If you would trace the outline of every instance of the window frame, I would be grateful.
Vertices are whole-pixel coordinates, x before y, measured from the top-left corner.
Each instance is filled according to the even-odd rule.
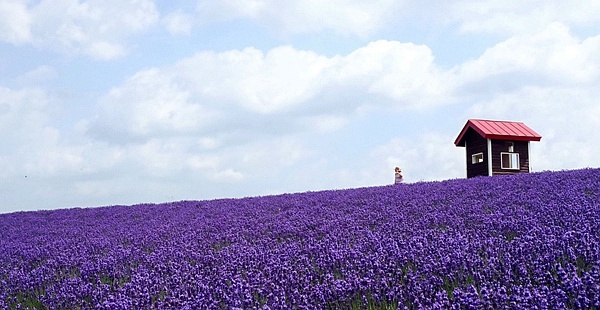
[[[472,159],[471,164],[476,164],[483,163],[484,161],[484,156],[483,152],[479,152],[479,153],[472,154],[471,157]]]
[[[501,152],[500,155],[500,168],[503,170],[520,170],[520,154],[517,152]],[[516,163],[516,165],[512,165],[507,167],[505,167],[504,160],[504,155],[506,155],[510,156],[509,159],[510,157],[509,163]]]

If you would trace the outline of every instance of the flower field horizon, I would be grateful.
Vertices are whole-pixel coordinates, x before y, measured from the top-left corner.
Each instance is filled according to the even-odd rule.
[[[0,309],[508,309],[600,309],[600,168],[586,169],[464,179],[255,197],[53,210],[0,214]]]

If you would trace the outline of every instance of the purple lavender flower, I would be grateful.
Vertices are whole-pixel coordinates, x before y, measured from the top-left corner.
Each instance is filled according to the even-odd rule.
[[[0,308],[163,309],[285,309],[295,307],[307,309],[365,308],[380,309],[418,309],[577,308],[600,309],[600,169],[578,170],[407,184],[401,187],[386,186],[261,197],[204,201],[182,201],[173,203],[13,213],[0,215]]]

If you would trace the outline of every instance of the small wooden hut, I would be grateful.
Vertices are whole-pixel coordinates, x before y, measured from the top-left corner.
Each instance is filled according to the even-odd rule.
[[[541,136],[522,122],[469,119],[454,142],[457,147],[466,147],[466,156],[467,178],[478,176],[486,176],[521,173],[527,173],[530,171],[529,152],[529,146],[531,141],[541,141]]]

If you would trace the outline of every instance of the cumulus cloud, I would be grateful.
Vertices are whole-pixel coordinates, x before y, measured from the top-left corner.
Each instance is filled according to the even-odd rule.
[[[44,90],[26,87],[16,89],[0,86],[0,139],[3,143],[0,147],[0,194],[3,198],[2,205],[10,211],[26,208],[55,208],[75,205],[80,201],[81,193],[74,191],[81,182],[88,183],[93,179],[95,183],[110,182],[119,176],[113,169],[127,171],[122,164],[124,155],[120,148],[85,139],[68,140],[60,128],[55,123],[57,99]],[[105,195],[98,199],[106,199]]]
[[[157,69],[148,69],[137,73],[129,79],[123,87],[112,89],[101,102],[101,109],[95,123],[99,135],[110,135],[111,139],[150,137],[154,135],[187,132],[194,132],[218,121],[218,111],[214,111],[208,107],[190,101],[190,90],[183,89],[173,81],[173,77],[167,72],[163,72]]]
[[[300,51],[288,46],[283,46],[271,50],[265,53],[254,48],[247,48],[243,50],[236,50],[219,53],[207,52],[200,53],[179,63],[175,66],[174,71],[181,72],[180,78],[186,85],[197,85],[193,89],[198,95],[220,101],[228,101],[252,111],[260,113],[272,113],[301,103],[312,97],[315,91],[319,90],[319,76],[327,64],[327,59],[312,52]]]
[[[364,37],[373,33],[379,29],[394,16],[394,12],[398,11],[403,6],[403,2],[388,0],[378,0],[369,2],[350,0],[339,0],[323,2],[306,0],[289,2],[284,2],[273,0],[250,1],[228,0],[219,1],[199,0],[196,7],[204,20],[226,20],[240,18],[246,18],[259,21],[285,33],[297,34],[314,32],[322,30],[328,30],[347,35],[355,35]]]
[[[176,35],[188,35],[191,33],[193,24],[193,17],[189,14],[180,11],[176,11],[168,14],[162,18],[162,22],[165,27],[169,33]]]
[[[362,48],[356,50],[346,57],[341,59],[337,72],[339,80],[347,81],[351,84],[355,83],[362,87],[366,86],[368,93],[385,97],[389,96],[402,105],[417,107],[442,105],[450,102],[449,91],[452,81],[451,76],[437,68],[431,51],[428,46],[386,41],[375,41]]]
[[[407,182],[464,177],[464,149],[454,147],[453,140],[467,118],[506,119],[524,121],[543,136],[541,143],[532,143],[532,169],[537,170],[575,168],[585,165],[599,165],[600,141],[588,132],[599,132],[600,36],[578,37],[566,22],[549,22],[541,29],[508,35],[473,59],[446,69],[437,65],[434,52],[426,45],[383,40],[374,41],[345,54],[328,55],[287,45],[263,50],[253,47],[221,51],[201,51],[167,65],[145,67],[105,92],[97,99],[94,114],[85,116],[75,128],[65,129],[51,120],[56,99],[43,90],[29,87],[57,76],[52,66],[33,67],[16,79],[21,88],[0,87],[0,137],[4,144],[0,157],[0,194],[8,204],[39,206],[39,201],[54,200],[52,207],[77,205],[82,201],[92,205],[222,197],[387,184],[393,183],[393,166],[402,166]],[[0,21],[0,40],[14,44],[31,44],[106,59],[127,53],[125,39],[154,25],[159,19],[152,4],[147,1],[112,3],[45,0],[36,4],[13,1],[0,3],[0,15],[7,17],[5,8],[13,6],[22,16]],[[199,2],[200,12],[210,6],[225,8],[224,15],[266,20],[292,33],[322,29],[340,31],[349,16],[319,24],[316,20],[332,8],[313,13],[311,3],[303,2],[291,6],[306,9],[308,25],[299,31],[284,23],[285,9],[280,18],[269,15],[279,4],[267,1],[221,2]],[[183,34],[191,30],[187,14],[176,11],[160,20],[169,32]],[[404,132],[404,123],[417,113],[423,122],[411,124],[413,132]],[[495,2],[487,1],[488,6],[469,13],[488,17]],[[385,19],[385,14],[365,8],[365,14]],[[361,32],[351,27],[346,30],[360,36]],[[373,33],[377,23],[363,31]],[[8,190],[18,183],[19,193]],[[379,2],[380,6],[390,9],[388,2]],[[359,3],[343,2],[359,9]],[[595,17],[576,21],[581,24]]]
[[[368,169],[371,173],[369,181],[377,184],[377,180],[385,180],[387,185],[393,182],[393,176],[394,167],[398,166],[402,168],[404,178],[406,182],[413,182],[435,180],[440,180],[463,177],[465,169],[463,163],[464,149],[455,147],[452,143],[455,137],[452,134],[436,132],[423,132],[425,133],[409,138],[395,138],[384,144],[376,147],[369,155],[377,165],[376,169]]]
[[[600,131],[599,115],[600,110],[597,99],[600,95],[600,90],[595,86],[600,84],[600,36],[580,39],[571,34],[568,27],[559,23],[552,23],[542,31],[534,34],[513,37],[490,48],[479,59],[463,64],[460,75],[462,80],[460,92],[474,101],[470,108],[465,111],[465,115],[501,119],[514,119],[524,121],[542,135],[542,142],[532,144],[532,169],[543,170],[566,169],[580,167],[582,162],[600,164],[593,154],[600,154],[600,140],[588,133]]]
[[[306,0],[296,1],[292,3],[273,0],[248,1],[232,0],[197,0],[197,10],[201,19],[208,23],[226,20],[245,19],[251,20],[268,28],[289,35],[315,33],[325,30],[340,34],[358,36],[364,38],[370,37],[391,25],[419,24],[424,22],[437,26],[456,26],[464,34],[489,34],[509,36],[526,32],[532,34],[545,28],[549,23],[556,22],[584,27],[594,25],[600,18],[600,3],[589,1],[564,2],[538,0],[525,2],[516,0],[462,0],[443,3],[428,0],[415,2],[383,0],[371,1],[339,0],[324,2]]]
[[[57,129],[48,123],[52,103],[52,99],[45,91],[30,88],[14,89],[0,86],[0,139],[3,143],[0,147],[0,195],[2,195],[5,206],[17,206],[23,203],[28,204],[29,200],[42,199],[47,191],[41,185],[50,175],[62,174],[69,170],[77,160],[69,147],[61,148],[57,143],[60,134]]]
[[[21,149],[21,138],[28,137],[28,133],[32,131],[38,134],[44,129],[40,128],[36,125],[45,122],[45,115],[41,110],[45,108],[47,101],[43,92],[35,90],[23,90],[17,91],[4,87],[0,87],[0,137],[3,142],[2,149],[5,152],[0,153],[0,164],[2,164],[0,171],[0,177],[5,177],[19,173],[23,175],[24,171],[19,171],[20,167],[12,164],[13,160],[17,162],[22,162],[15,157],[15,150],[26,151]],[[38,137],[34,134],[32,138]]]
[[[93,135],[107,139],[150,137],[157,134],[214,134],[223,123],[230,124],[222,129],[230,132],[236,128],[241,132],[284,132],[290,129],[312,126],[325,131],[338,128],[344,124],[344,119],[365,105],[373,104],[369,97],[377,96],[383,99],[380,105],[407,108],[444,104],[448,102],[447,89],[449,82],[442,79],[443,74],[436,68],[430,50],[424,46],[387,41],[376,41],[345,56],[324,57],[313,52],[298,50],[288,46],[279,47],[265,52],[252,48],[222,52],[202,52],[170,66],[139,71],[123,85],[115,88],[101,101],[97,118],[90,123],[90,131]],[[344,98],[343,93],[353,94]]]
[[[541,89],[551,91],[561,89],[571,89],[575,92],[585,93],[600,81],[600,35],[583,39],[578,38],[571,34],[568,27],[559,23],[552,23],[543,31],[530,35],[516,36],[499,43],[485,51],[478,59],[464,63],[456,72],[460,79],[458,89],[467,93],[474,93],[487,94],[488,98],[497,98],[521,92],[525,89]],[[494,104],[495,107],[501,107],[501,104]]]
[[[248,194],[262,194],[287,190],[305,190],[331,187],[332,178],[308,180],[320,173],[319,158],[326,155],[313,144],[316,136],[342,130],[354,118],[371,108],[409,110],[449,103],[448,86],[452,84],[436,66],[430,50],[426,46],[390,41],[376,41],[345,55],[325,56],[284,45],[264,52],[255,48],[218,52],[201,52],[170,65],[142,70],[105,94],[98,104],[95,117],[80,123],[81,130],[93,139],[95,147],[103,146],[105,153],[117,149],[123,154],[118,161],[123,168],[118,175],[132,174],[148,180],[176,183],[177,178],[212,184],[244,184]],[[363,185],[377,177],[365,175],[360,178]],[[212,191],[226,194],[232,191],[226,187]],[[305,177],[307,182],[297,182]]]
[[[593,166],[600,165],[596,155],[600,153],[600,140],[592,133],[600,131],[600,125],[598,118],[600,107],[597,102],[600,91],[588,87],[568,86],[541,87],[524,85],[518,89],[498,95],[474,105],[465,112],[471,115],[485,115],[490,118],[516,120],[522,120],[543,136],[541,142],[532,142],[531,148],[532,154],[532,169],[537,171],[544,170],[570,169],[581,167],[583,163]]]
[[[448,19],[459,23],[461,31],[468,33],[491,33],[512,35],[526,32],[530,34],[540,31],[553,22],[558,22],[566,24],[587,26],[600,20],[600,3],[593,1],[574,1],[570,2],[537,0],[524,2],[516,0],[487,0],[483,1],[473,0],[454,1],[446,8],[448,13],[444,16]]]
[[[600,140],[593,133],[600,131],[600,106],[597,99],[600,95],[600,72],[600,36],[577,38],[565,24],[554,22],[537,32],[515,35],[487,49],[481,56],[450,69],[442,75],[445,79],[436,82],[449,82],[449,91],[454,97],[455,109],[459,112],[457,122],[463,122],[470,118],[480,118],[523,121],[542,135],[542,142],[531,142],[531,167],[532,171],[571,169],[587,166],[597,167],[600,163],[596,154],[600,154]],[[408,182],[464,177],[464,149],[455,147],[452,143],[462,124],[455,128],[443,127],[449,131],[427,131],[422,135],[408,136],[402,135],[376,147],[368,156],[372,163],[361,163],[358,169],[339,170],[338,178],[346,180],[368,180],[363,183],[354,181],[354,185],[378,184],[383,180],[391,183],[393,166],[402,166]]]
[[[588,84],[596,81],[600,75],[598,50],[600,46],[600,35],[582,40],[572,35],[566,25],[559,23],[551,23],[543,31],[530,35],[515,36],[497,44],[487,50],[476,60],[468,62],[461,66],[461,75],[465,80],[484,81],[486,85],[491,86],[495,83],[503,83],[508,86],[520,87],[534,83],[540,85]],[[496,85],[498,89],[505,89],[500,85]]]
[[[89,121],[88,133],[97,139],[112,144],[124,136],[141,145],[149,143],[168,143],[175,137],[186,137],[186,148],[145,152],[149,154],[163,154],[172,152],[181,157],[156,159],[156,164],[169,163],[178,171],[195,170],[214,181],[222,177],[232,182],[246,182],[259,175],[266,177],[266,169],[276,175],[289,163],[304,163],[303,172],[294,172],[297,179],[313,186],[320,184],[324,187],[348,187],[387,183],[394,165],[404,166],[408,181],[432,180],[464,176],[463,150],[451,144],[460,128],[451,128],[449,132],[428,131],[416,137],[392,139],[363,154],[355,169],[340,168],[331,172],[328,177],[317,181],[309,181],[311,176],[328,166],[324,151],[311,146],[310,137],[342,130],[351,122],[375,109],[387,111],[429,111],[451,104],[462,110],[459,122],[475,117],[524,121],[543,135],[543,143],[532,146],[532,168],[537,170],[576,167],[576,159],[567,160],[568,152],[557,150],[566,145],[584,150],[580,157],[592,163],[597,146],[585,145],[587,139],[568,124],[575,118],[580,125],[597,130],[598,109],[594,103],[598,91],[589,85],[599,85],[598,37],[579,39],[564,24],[552,23],[543,31],[511,37],[489,48],[478,58],[446,70],[438,68],[430,49],[425,46],[391,41],[375,41],[346,55],[326,56],[285,46],[263,51],[253,48],[220,52],[202,52],[168,66],[141,71],[108,93],[99,105],[97,118]],[[153,160],[140,160],[154,168]]]
[[[58,73],[56,72],[55,68],[47,65],[42,65],[21,75],[16,78],[16,82],[23,85],[40,85],[55,79],[58,77]]]
[[[14,0],[8,0],[0,2],[0,40],[18,45],[29,41],[31,37],[30,27],[32,22],[32,18],[28,10],[24,1]]]
[[[30,44],[37,47],[46,48],[70,54],[83,54],[99,59],[111,59],[124,55],[128,51],[124,40],[133,34],[141,32],[147,29],[158,21],[159,14],[151,0],[109,1],[90,0],[81,2],[77,0],[45,0],[34,3],[27,1],[11,0],[0,5],[0,39],[13,44]]]

